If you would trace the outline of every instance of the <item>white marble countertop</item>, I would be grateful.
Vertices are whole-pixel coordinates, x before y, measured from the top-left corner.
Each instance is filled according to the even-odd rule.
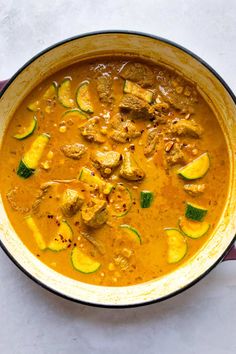
[[[114,310],[93,308],[71,303],[52,294],[41,288],[20,272],[0,249],[0,354],[62,354],[66,353],[97,354],[111,353],[116,354],[157,354],[161,353],[202,354],[236,354],[236,262],[226,262],[220,265],[198,284],[180,295],[165,302],[137,309]],[[236,0],[168,0],[128,0],[89,0],[85,1],[77,0],[70,1],[58,0],[51,2],[47,0],[34,1],[24,0],[0,0],[0,80],[8,78],[33,55],[55,42],[80,33],[102,29],[129,29],[152,33],[172,40],[188,48],[203,58],[221,75],[236,93],[236,18]]]

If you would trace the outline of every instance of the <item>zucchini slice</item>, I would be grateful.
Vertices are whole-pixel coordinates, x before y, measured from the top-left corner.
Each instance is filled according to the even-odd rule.
[[[17,175],[18,175],[23,178],[27,178],[31,176],[34,172],[37,167],[38,167],[39,161],[41,158],[44,150],[50,138],[49,134],[44,133],[39,135],[38,135],[31,145],[30,149],[25,153],[22,159],[19,164],[17,171]]]
[[[37,101],[30,103],[27,107],[28,110],[32,112],[37,112],[40,108],[40,102],[38,99]]]
[[[185,218],[180,218],[179,221],[179,226],[182,232],[187,236],[191,238],[196,239],[201,237],[205,235],[208,231],[210,227],[210,225],[209,223],[205,221],[201,222],[197,221],[193,221]]]
[[[87,121],[88,118],[86,114],[79,109],[77,108],[73,108],[75,109],[71,109],[66,111],[62,114],[62,117],[70,119],[71,118],[75,118],[79,121],[77,122],[83,124]]]
[[[117,183],[112,189],[111,193],[109,195],[109,200],[108,198],[109,204],[109,208],[111,215],[118,217],[122,217],[126,215],[128,213],[132,206],[132,195],[129,189],[122,183]]]
[[[75,103],[73,98],[70,97],[72,97],[71,88],[71,83],[72,79],[68,77],[66,78],[65,78],[59,86],[58,89],[58,99],[61,104],[66,108],[70,108],[74,107]]]
[[[126,93],[131,94],[148,102],[149,103],[151,103],[153,99],[153,92],[150,91],[143,88],[139,85],[131,81],[127,80],[125,80],[123,91]]]
[[[82,273],[89,274],[94,273],[100,268],[101,264],[85,254],[76,246],[75,246],[72,251],[71,256],[72,266],[73,264],[74,269]]]
[[[36,224],[32,216],[27,216],[25,219],[26,222],[29,228],[33,233],[33,236],[37,244],[41,251],[46,249],[46,244],[41,233]]]
[[[168,252],[167,259],[168,263],[173,264],[171,263],[176,263],[183,259],[187,252],[187,243],[185,238],[178,229],[170,228],[166,228],[165,231],[167,235]]]
[[[137,229],[127,224],[123,224],[119,226],[130,238],[131,239],[135,241],[137,243],[142,244],[142,238],[140,234]]]
[[[69,245],[71,245],[73,234],[72,230],[70,226],[67,222],[68,221],[63,220],[60,224],[59,228],[56,235],[50,242],[48,245],[48,249],[49,249],[56,252],[61,251],[67,249]]]
[[[200,206],[199,205],[187,202],[186,204],[186,208],[185,213],[186,218],[191,219],[195,221],[202,221],[203,219],[206,215],[208,210],[207,209]]]
[[[47,100],[48,99],[53,99],[57,97],[57,86],[58,86],[56,82],[54,81],[45,92],[43,95],[43,99]]]
[[[35,170],[30,168],[26,166],[24,162],[21,160],[18,167],[17,171],[17,175],[22,178],[26,179],[30,177],[35,171]]]
[[[151,205],[153,201],[154,197],[153,192],[147,191],[148,190],[144,190],[140,192],[140,204],[141,208],[149,208]]]
[[[76,100],[78,105],[81,110],[88,113],[92,113],[94,112],[92,103],[91,102],[89,91],[89,83],[88,81],[84,81],[79,87],[76,94]]]
[[[24,128],[24,129],[22,133],[18,133],[13,136],[15,138],[18,140],[22,140],[32,135],[35,130],[37,126],[37,120],[36,116],[34,116],[31,122],[28,127]]]
[[[91,170],[85,167],[83,167],[80,172],[78,179],[83,182],[88,184],[92,186],[98,186],[101,191],[103,191],[104,194],[109,194],[111,191],[113,187],[114,186],[110,183],[106,182],[103,180]]]
[[[201,178],[206,174],[210,166],[210,161],[208,153],[206,152],[201,155],[197,158],[192,161],[185,166],[181,168],[177,171],[178,175],[179,175],[186,179],[191,180]]]

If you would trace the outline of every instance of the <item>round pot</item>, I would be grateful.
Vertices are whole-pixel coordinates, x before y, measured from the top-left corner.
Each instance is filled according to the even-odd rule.
[[[62,68],[85,58],[90,58],[100,55],[130,54],[145,57],[182,73],[191,81],[196,83],[200,92],[209,103],[214,111],[225,135],[230,159],[230,181],[227,201],[219,222],[211,236],[198,253],[172,273],[152,281],[137,285],[125,287],[109,287],[90,285],[68,278],[52,270],[37,259],[25,246],[15,232],[9,221],[3,205],[0,200],[0,238],[1,246],[13,261],[28,275],[38,283],[51,291],[68,299],[92,305],[114,307],[137,306],[162,300],[177,294],[195,283],[205,275],[219,262],[224,258],[234,241],[236,226],[236,171],[235,167],[236,147],[236,99],[229,88],[216,72],[194,54],[172,42],[153,36],[141,33],[112,31],[91,33],[72,38],[52,46],[34,57],[19,70],[5,86],[1,93],[0,104],[1,119],[0,124],[0,141],[1,141],[6,127],[14,111],[27,94],[43,79]]]

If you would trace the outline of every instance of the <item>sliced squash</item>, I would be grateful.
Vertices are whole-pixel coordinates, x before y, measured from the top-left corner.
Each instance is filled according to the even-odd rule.
[[[86,114],[79,109],[77,108],[73,108],[75,109],[72,109],[65,111],[62,115],[63,118],[71,119],[76,118],[76,123],[80,124],[81,122],[81,125],[85,123],[87,120],[88,119]]]
[[[45,92],[43,95],[43,99],[47,100],[48,99],[53,99],[57,97],[57,86],[58,86],[56,82],[54,81]]]
[[[149,208],[151,205],[153,201],[154,197],[154,193],[150,191],[144,190],[140,192],[140,204],[141,208]]]
[[[89,274],[96,272],[99,268],[100,268],[101,264],[85,254],[76,246],[75,246],[72,251],[71,256],[72,266],[73,264],[74,269],[82,273]]]
[[[131,81],[127,80],[125,80],[123,92],[126,93],[131,94],[148,102],[149,103],[151,103],[153,99],[153,92],[149,90],[143,88],[139,85]]]
[[[37,120],[36,116],[34,116],[29,125],[29,126],[22,129],[22,132],[20,132],[14,135],[13,137],[18,140],[22,140],[32,135],[35,130],[37,126]]]
[[[80,172],[78,179],[83,182],[88,184],[92,186],[98,186],[101,191],[105,194],[109,194],[111,191],[113,187],[112,183],[106,182],[97,175],[91,170],[85,167],[83,167]]]
[[[29,111],[36,112],[40,109],[40,102],[41,101],[37,100],[33,102],[28,105],[27,108]]]
[[[187,243],[185,238],[179,230],[174,228],[167,228],[166,227],[165,232],[167,236],[168,251],[167,258],[167,262],[171,264],[176,263],[183,259],[187,252]]]
[[[76,100],[79,108],[83,111],[89,113],[93,113],[94,110],[93,107],[90,96],[89,91],[89,83],[88,81],[84,81],[79,87],[76,94]]]
[[[60,225],[56,234],[53,238],[49,243],[48,245],[48,249],[49,249],[56,252],[61,251],[67,249],[69,245],[71,245],[73,234],[72,230],[70,226],[67,222],[68,221],[63,220],[60,224]]]
[[[206,152],[183,167],[178,170],[177,173],[184,178],[190,180],[201,178],[206,174],[210,166],[210,161],[208,153]]]
[[[30,177],[38,166],[40,160],[42,156],[44,150],[50,138],[49,134],[44,133],[39,135],[38,135],[31,145],[30,148],[24,155],[18,166],[17,173],[20,177],[25,178],[26,178]]]
[[[72,79],[68,77],[66,78],[65,78],[59,86],[58,89],[58,99],[61,104],[66,108],[70,108],[74,107],[75,103],[73,97],[72,99],[71,84]]]
[[[205,208],[193,203],[187,202],[186,205],[186,209],[185,214],[186,218],[191,219],[195,221],[202,221],[203,219],[206,215],[208,210]]]
[[[190,220],[184,217],[179,219],[179,226],[182,232],[187,236],[191,238],[195,239],[199,238],[203,236],[207,233],[210,228],[210,224],[208,222],[204,221],[202,222]]]
[[[37,244],[41,251],[46,249],[46,244],[41,233],[36,224],[32,216],[27,216],[25,219],[26,222],[29,228],[33,233],[33,236]]]
[[[129,236],[129,238],[133,240],[137,243],[142,244],[142,238],[140,234],[137,229],[130,225],[126,224],[123,224],[119,226],[125,233],[125,234]]]

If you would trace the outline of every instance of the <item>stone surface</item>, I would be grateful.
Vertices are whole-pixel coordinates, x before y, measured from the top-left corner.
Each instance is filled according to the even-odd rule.
[[[61,299],[41,288],[20,272],[0,249],[0,354],[62,354],[66,353],[97,354],[111,353],[116,354],[134,353],[139,354],[179,353],[184,354],[236,354],[236,338],[235,334],[236,322],[236,262],[228,262],[221,264],[202,281],[184,293],[163,303],[135,309],[115,310],[92,308],[72,303]],[[102,29],[125,29],[149,32],[175,41],[190,49],[204,59],[221,74],[235,92],[236,57],[236,4],[235,0],[187,0],[148,0],[144,1],[124,0],[111,1],[107,0],[67,1],[63,0],[47,1],[10,0],[6,1],[0,0],[0,79],[8,78],[33,55],[55,42],[80,33]]]

